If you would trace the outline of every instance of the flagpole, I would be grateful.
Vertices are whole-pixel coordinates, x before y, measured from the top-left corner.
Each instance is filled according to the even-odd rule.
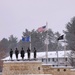
[[[64,60],[66,57],[66,40],[64,36]],[[65,61],[65,65],[67,65],[67,61]]]
[[[46,44],[46,63],[48,63],[48,44]]]
[[[31,49],[31,34],[30,36],[30,51]]]
[[[59,41],[57,39],[57,51],[56,49],[57,55],[57,67],[59,63],[58,57],[58,53]]]
[[[48,36],[48,23],[46,22],[47,31],[46,36],[46,63],[48,63],[48,43],[49,45]]]

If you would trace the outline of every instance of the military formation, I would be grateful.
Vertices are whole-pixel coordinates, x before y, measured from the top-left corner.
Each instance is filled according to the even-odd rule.
[[[21,54],[22,61],[23,59],[24,61],[25,53],[25,52],[23,48],[22,48],[20,52],[16,47],[15,52],[16,60],[18,60],[18,55]],[[28,46],[27,52],[28,60],[30,60],[30,56],[31,52],[30,48]],[[36,51],[37,53],[35,46],[34,48],[34,52],[33,50],[34,58],[36,61]],[[10,49],[10,57],[12,61],[13,52],[14,53],[12,49]]]

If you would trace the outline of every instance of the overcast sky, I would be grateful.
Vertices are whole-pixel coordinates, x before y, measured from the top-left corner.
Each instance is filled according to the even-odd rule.
[[[5,37],[6,38],[7,38],[12,34],[20,39],[21,39],[22,33],[26,28],[30,30],[31,31],[33,29],[37,29],[37,28],[42,26],[46,24],[46,20],[48,23],[48,28],[51,28],[54,32],[58,31],[62,34],[64,32],[62,32],[65,28],[67,23],[71,20],[71,18],[75,16],[75,0],[0,0],[0,40]]]

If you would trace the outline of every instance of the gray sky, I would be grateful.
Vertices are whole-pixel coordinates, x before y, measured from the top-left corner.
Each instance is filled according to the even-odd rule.
[[[46,20],[48,23],[48,28],[51,28],[54,32],[59,31],[62,35],[62,30],[64,30],[66,25],[70,20],[71,18],[75,16],[75,0],[0,0],[0,41],[3,37],[7,38],[12,34],[20,39],[21,39],[22,33],[26,28],[30,30],[31,31],[33,29],[37,29],[37,28],[46,24]]]

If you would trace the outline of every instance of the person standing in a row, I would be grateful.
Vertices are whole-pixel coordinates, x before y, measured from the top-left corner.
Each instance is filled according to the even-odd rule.
[[[19,52],[17,48],[16,47],[15,53],[17,61],[18,60],[18,56]]]
[[[12,48],[10,51],[10,57],[12,61],[13,52]]]
[[[34,48],[34,59],[36,59],[36,51],[37,53],[35,46]]]
[[[28,58],[29,60],[30,58],[30,51],[29,46],[27,50]]]
[[[24,52],[23,47],[20,53],[21,53],[22,61],[24,58],[25,50]]]

